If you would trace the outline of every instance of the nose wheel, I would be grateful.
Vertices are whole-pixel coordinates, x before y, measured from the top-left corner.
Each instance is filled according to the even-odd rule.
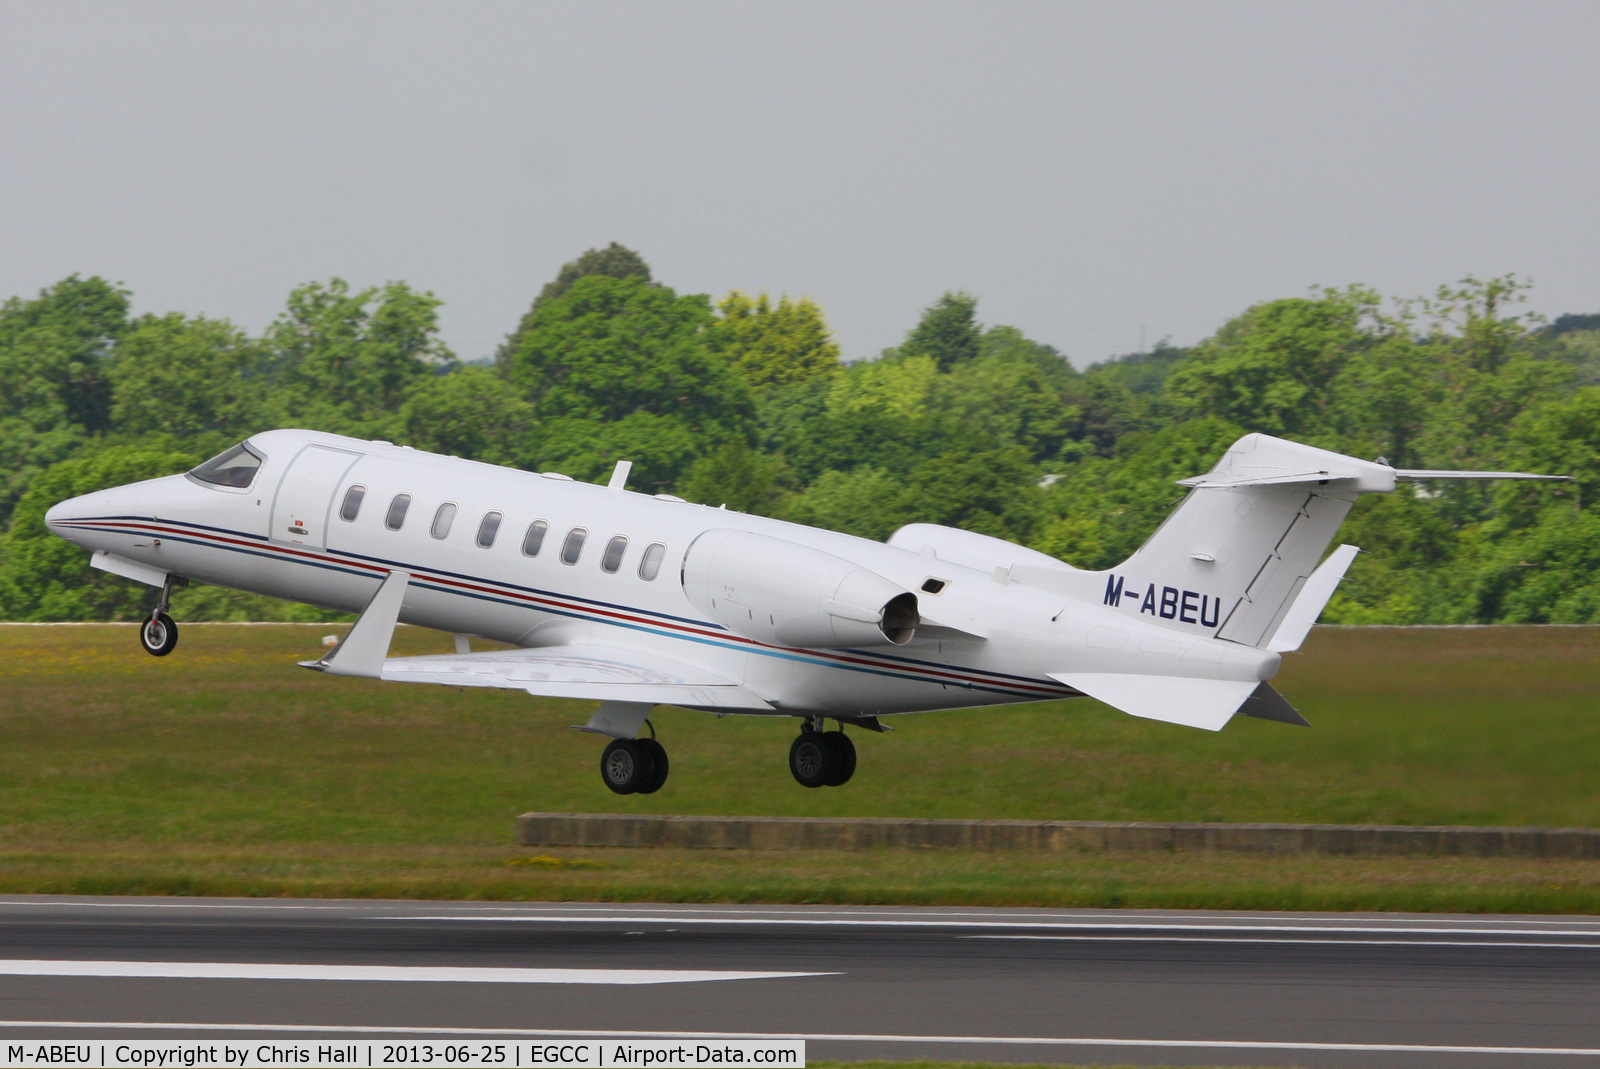
[[[797,782],[806,787],[840,786],[849,781],[856,769],[856,751],[852,741],[842,730],[824,731],[808,720],[803,724],[801,733],[791,745],[789,756],[790,770]]]
[[[150,616],[141,625],[139,634],[141,646],[152,656],[165,656],[175,648],[178,642],[178,627],[168,612],[172,591],[175,585],[182,585],[184,581],[168,575],[161,589],[160,597]]]
[[[143,622],[140,631],[140,642],[144,649],[153,656],[165,656],[176,647],[178,640],[178,626],[166,612],[159,612]]]

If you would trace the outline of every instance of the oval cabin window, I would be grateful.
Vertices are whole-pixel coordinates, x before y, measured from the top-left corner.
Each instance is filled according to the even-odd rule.
[[[639,577],[646,581],[652,581],[657,578],[664,557],[666,546],[658,542],[649,545],[643,553],[638,572]]]
[[[619,570],[629,541],[627,537],[618,535],[612,538],[608,543],[601,562],[602,571],[612,575]]]
[[[436,512],[430,531],[431,535],[436,539],[442,539],[447,538],[458,508],[455,503],[444,503]]]
[[[352,485],[347,491],[340,508],[340,518],[347,522],[352,522],[357,518],[366,490],[363,485]]]
[[[539,553],[546,533],[548,529],[548,522],[541,520],[537,520],[530,525],[526,533],[522,547],[522,554],[528,557],[536,557]]]
[[[585,528],[574,528],[567,536],[563,545],[561,553],[561,559],[564,564],[575,565],[580,558],[587,533]]]
[[[385,525],[390,531],[399,531],[404,523],[411,499],[411,494],[398,494],[393,498],[386,514]]]
[[[476,539],[476,544],[481,548],[490,548],[494,543],[499,526],[503,518],[501,512],[491,511],[484,516],[481,522]]]

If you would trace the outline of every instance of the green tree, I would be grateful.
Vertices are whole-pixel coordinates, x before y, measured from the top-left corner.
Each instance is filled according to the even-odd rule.
[[[721,316],[708,328],[707,341],[712,351],[722,356],[753,390],[789,386],[811,377],[832,375],[840,369],[839,348],[832,337],[819,306],[805,297],[795,303],[784,295],[775,307],[764,292],[755,298],[733,290],[716,307]]]
[[[84,279],[72,275],[30,299],[12,298],[0,305],[0,524],[4,524],[31,480],[41,470],[69,455],[93,434],[104,430],[109,424],[110,393],[108,376],[116,340],[126,327],[127,292],[96,277]]]
[[[520,466],[531,462],[536,452],[534,406],[507,388],[503,379],[493,370],[468,365],[446,375],[433,375],[419,380],[399,410],[400,440],[417,448],[496,464]]]
[[[804,492],[786,502],[785,518],[801,523],[881,541],[905,523],[930,518],[914,503],[901,480],[887,471],[873,467],[859,467],[850,471],[829,471],[822,474]]]
[[[962,291],[947,292],[925,310],[917,326],[912,329],[898,349],[898,354],[905,356],[923,356],[931,359],[940,370],[947,370],[962,362],[976,357],[981,350],[982,330],[975,318],[977,298]]]
[[[1315,434],[1330,429],[1331,385],[1353,355],[1374,343],[1373,333],[1366,328],[1376,315],[1378,295],[1359,286],[1340,291],[1324,291],[1315,297],[1282,299],[1255,306],[1226,325],[1172,371],[1165,384],[1165,396],[1181,415],[1215,416],[1255,430],[1277,435]]]
[[[533,316],[546,304],[566,294],[581,277],[598,276],[620,279],[637,278],[647,283],[652,282],[650,267],[638,253],[614,241],[602,249],[588,249],[575,260],[563,265],[556,278],[543,287],[515,329],[497,351],[495,363],[504,364],[521,348],[523,336],[531,327]]]
[[[750,448],[742,439],[735,438],[695,461],[676,492],[688,500],[719,506],[723,505],[740,512],[764,515],[776,514],[788,488],[790,473],[781,459],[763,455]]]
[[[282,409],[280,422],[358,436],[391,434],[399,408],[419,381],[454,366],[454,358],[438,337],[437,310],[441,302],[430,293],[417,292],[401,281],[352,293],[346,282],[335,277],[326,284],[308,283],[289,295],[286,311],[269,328],[266,338],[272,369],[282,384],[273,401]]]
[[[679,480],[693,459],[734,437],[746,438],[753,431],[751,398],[741,379],[706,345],[705,332],[713,317],[705,296],[683,296],[636,278],[588,276],[538,310],[504,369],[508,379],[532,405],[540,424],[539,463],[560,466],[576,477],[596,477],[618,459],[633,459],[640,486],[659,490]]]
[[[981,355],[957,365],[937,382],[934,402],[977,437],[987,437],[994,448],[1022,446],[1034,461],[1058,458],[1073,436],[1081,434],[1083,410],[1079,395],[1079,375],[1052,349],[1027,340],[1018,329],[999,325],[984,332]]]
[[[119,340],[110,375],[112,390],[112,416],[118,430],[125,434],[168,433],[182,437],[211,431],[238,438],[261,429],[271,384],[264,378],[262,349],[229,322],[173,313],[163,316],[147,315],[136,320]]]
[[[10,410],[38,403],[47,395],[60,405],[66,419],[93,433],[109,426],[110,391],[107,374],[116,340],[127,327],[128,292],[96,276],[85,279],[73,274],[29,300],[13,297],[0,306],[0,409]]]

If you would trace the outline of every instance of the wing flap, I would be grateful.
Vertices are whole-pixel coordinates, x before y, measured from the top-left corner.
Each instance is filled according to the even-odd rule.
[[[1109,673],[1049,673],[1050,677],[1130,715],[1214,731],[1220,730],[1261,685],[1259,681],[1220,680],[1200,678]]]
[[[644,702],[702,707],[771,710],[772,705],[741,685],[700,669],[630,650],[590,645],[566,645],[550,647],[488,651],[477,653],[390,658],[384,661],[380,678],[389,681],[521,690],[539,696],[607,701]]]

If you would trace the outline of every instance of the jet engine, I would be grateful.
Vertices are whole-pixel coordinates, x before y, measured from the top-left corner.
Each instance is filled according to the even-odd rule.
[[[907,643],[920,621],[915,595],[880,575],[833,554],[776,537],[724,528],[702,533],[688,548],[682,567],[683,588],[692,604],[732,632],[767,643],[808,648],[824,648]]]
[[[997,538],[946,526],[914,522],[895,531],[888,540],[889,545],[920,553],[986,573],[1020,564],[1028,567],[1075,571],[1072,566],[1040,552]]]

